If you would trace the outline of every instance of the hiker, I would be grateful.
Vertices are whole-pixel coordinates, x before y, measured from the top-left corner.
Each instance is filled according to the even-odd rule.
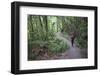
[[[74,41],[76,37],[76,33],[74,32],[72,32],[71,35],[71,42],[73,48]]]

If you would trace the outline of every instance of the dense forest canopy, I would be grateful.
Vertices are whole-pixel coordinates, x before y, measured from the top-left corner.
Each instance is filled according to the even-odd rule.
[[[33,53],[32,55],[32,49],[33,51],[35,50],[36,52],[37,48],[39,50],[43,49],[41,50],[46,50],[47,52],[51,54],[52,52],[52,54],[56,53],[54,54],[60,53],[66,51],[64,50],[69,48],[68,47],[67,43],[66,43],[62,40],[55,36],[58,32],[62,33],[64,37],[66,37],[70,38],[70,35],[74,32],[76,35],[76,42],[78,47],[83,48],[87,48],[87,42],[88,36],[87,38],[88,27],[87,29],[88,25],[88,18],[86,17],[82,17],[66,16],[54,16],[38,15],[28,15],[28,49],[29,59],[36,59],[36,56],[39,54]]]

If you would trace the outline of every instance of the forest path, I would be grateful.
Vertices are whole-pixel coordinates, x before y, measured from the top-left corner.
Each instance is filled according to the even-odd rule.
[[[56,37],[62,40],[67,43],[68,47],[69,45],[69,50],[68,48],[65,52],[58,55],[56,55],[54,59],[74,59],[79,58],[77,59],[82,58],[81,49],[77,47],[75,43],[74,44],[72,47],[71,42],[71,41],[64,37],[62,33],[61,32],[57,32],[59,33],[56,33]]]

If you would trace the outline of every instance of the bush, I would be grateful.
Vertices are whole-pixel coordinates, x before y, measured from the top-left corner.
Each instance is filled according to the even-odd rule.
[[[63,40],[57,39],[55,36],[54,38],[47,41],[41,41],[39,40],[30,42],[29,40],[28,45],[28,59],[31,60],[41,59],[39,58],[40,54],[38,54],[38,51],[43,48],[44,49],[43,47],[45,46],[46,47],[48,51],[47,50],[48,54],[52,54],[52,55],[65,52],[67,48],[68,48],[67,43],[66,44]],[[33,48],[35,50],[36,51],[32,52]]]
[[[78,38],[76,39],[79,47],[82,48],[87,48],[87,40],[81,37],[82,38]]]
[[[51,52],[56,54],[59,53],[65,52],[67,48],[68,48],[67,43],[66,43],[62,40],[56,39],[56,38],[53,40],[49,41],[49,43],[48,47]]]

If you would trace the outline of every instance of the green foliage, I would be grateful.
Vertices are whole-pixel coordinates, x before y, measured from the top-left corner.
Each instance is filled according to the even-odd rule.
[[[60,40],[56,38],[53,40],[49,41],[49,43],[48,47],[50,50],[51,51],[56,54],[59,53],[65,52],[66,50],[67,49],[68,49],[67,43],[66,43],[62,40]]]

